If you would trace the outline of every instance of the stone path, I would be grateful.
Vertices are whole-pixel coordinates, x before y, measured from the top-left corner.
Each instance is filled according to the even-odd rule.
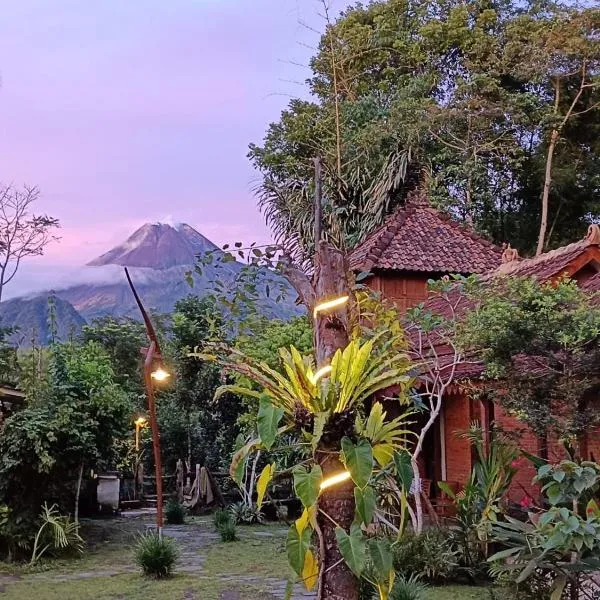
[[[204,575],[204,564],[208,548],[219,540],[218,534],[205,525],[190,524],[178,526],[166,526],[163,534],[177,540],[180,550],[180,554],[175,572],[193,574],[201,578],[210,576]],[[269,577],[233,575],[225,574],[219,578],[220,583],[231,586],[234,590],[222,592],[221,600],[244,600],[243,591],[246,586],[260,587],[265,593],[265,600],[284,600],[288,584],[287,580]],[[55,574],[51,572],[38,573],[24,576],[30,579],[37,580],[66,581],[115,576],[140,571],[135,564],[125,564],[116,568],[102,569]],[[307,593],[303,586],[297,584],[294,588],[291,600],[305,600],[316,597],[316,593]],[[5,585],[19,581],[21,577],[0,574],[0,593]],[[267,537],[274,537],[274,534],[266,531],[252,531],[252,535],[259,539]],[[185,596],[186,600],[195,600],[194,590],[190,590]]]

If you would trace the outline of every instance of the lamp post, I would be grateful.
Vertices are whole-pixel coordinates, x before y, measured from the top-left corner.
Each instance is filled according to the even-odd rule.
[[[143,318],[150,343],[148,349],[142,349],[142,353],[145,357],[143,370],[150,420],[155,468],[157,503],[156,524],[158,535],[162,539],[163,519],[163,504],[162,469],[160,443],[160,437],[157,419],[153,385],[153,381],[163,382],[171,375],[163,369],[161,364],[162,358],[158,341],[154,328],[129,275],[128,268],[124,269],[130,287]]]

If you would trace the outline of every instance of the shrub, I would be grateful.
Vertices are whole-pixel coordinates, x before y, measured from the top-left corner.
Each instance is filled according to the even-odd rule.
[[[170,576],[174,565],[178,557],[178,549],[173,539],[166,537],[160,537],[156,532],[149,532],[139,536],[135,550],[136,563],[141,567],[145,575],[157,578],[164,578]]]
[[[430,582],[441,583],[448,582],[457,578],[457,570],[459,566],[458,551],[454,548],[451,533],[447,530],[440,528],[431,528],[420,535],[406,534],[400,542],[394,546],[394,567],[398,574],[409,578],[413,576],[425,579]]]
[[[256,505],[249,506],[241,502],[230,505],[229,510],[236,524],[249,525],[264,522],[264,518],[260,510]]]
[[[220,534],[222,542],[232,542],[237,540],[236,529],[236,525],[232,518],[221,524],[218,530]]]
[[[172,525],[177,525],[185,523],[186,509],[182,503],[174,499],[169,499],[166,504],[165,511],[165,515],[166,523]]]
[[[413,575],[408,578],[402,576],[397,579],[390,595],[390,600],[424,600],[428,587],[427,585],[419,581],[418,577]]]
[[[215,528],[218,532],[221,526],[221,525],[228,522],[232,520],[232,516],[228,509],[218,508],[214,514],[214,520]]]

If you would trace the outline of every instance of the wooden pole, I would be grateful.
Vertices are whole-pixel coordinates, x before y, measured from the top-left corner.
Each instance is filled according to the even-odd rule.
[[[151,426],[155,467],[157,502],[156,524],[159,537],[162,538],[163,522],[163,501],[162,478],[162,469],[159,432],[156,411],[152,378],[153,364],[155,353],[155,343],[151,342],[147,352],[144,364],[144,378],[146,389]]]

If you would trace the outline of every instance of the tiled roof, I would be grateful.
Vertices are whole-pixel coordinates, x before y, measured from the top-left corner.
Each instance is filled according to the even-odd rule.
[[[479,236],[467,227],[462,226],[450,217],[429,206],[420,194],[416,192],[407,200],[406,205],[400,208],[389,217],[382,227],[371,234],[353,252],[350,257],[350,265],[353,270],[359,271],[382,270],[413,271],[435,273],[458,273],[463,274],[484,273],[498,267],[501,262],[502,249]]]
[[[490,275],[506,275],[522,277],[534,277],[541,280],[547,280],[560,275],[570,266],[571,262],[580,256],[591,246],[600,246],[600,227],[591,224],[584,239],[531,258],[520,259],[517,253],[508,256],[508,260],[503,259],[503,264]],[[505,252],[505,256],[509,253]]]

